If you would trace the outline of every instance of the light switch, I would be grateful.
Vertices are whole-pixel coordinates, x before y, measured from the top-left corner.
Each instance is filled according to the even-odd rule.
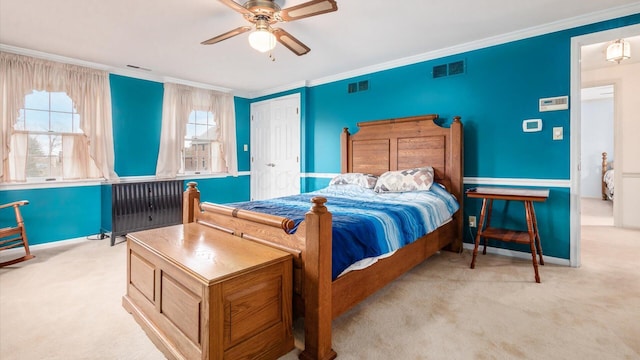
[[[248,144],[244,144],[243,149],[246,153],[248,150]]]
[[[562,140],[563,138],[563,127],[553,127],[553,140]]]

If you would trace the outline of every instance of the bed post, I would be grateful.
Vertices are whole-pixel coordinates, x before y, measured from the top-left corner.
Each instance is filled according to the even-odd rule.
[[[456,240],[451,244],[451,250],[456,252],[461,251],[464,225],[463,207],[464,201],[463,185],[464,167],[463,161],[464,157],[464,147],[463,140],[464,138],[463,127],[460,116],[455,116],[450,127],[451,135],[451,147],[448,151],[451,155],[451,159],[452,169],[450,175],[451,184],[452,188],[451,191],[456,197],[460,206],[457,216],[457,228]],[[455,151],[454,149],[459,149],[459,151]]]
[[[199,202],[200,198],[200,193],[197,187],[197,182],[189,182],[185,191],[183,195],[183,224],[194,222],[194,205],[196,198]]]
[[[350,172],[349,167],[349,156],[350,152],[348,151],[349,141],[350,134],[347,127],[344,127],[340,138],[341,152],[341,173],[346,173]]]
[[[605,181],[604,180],[604,176],[607,170],[608,170],[607,157],[607,152],[603,152],[602,154],[601,175],[601,190],[602,200],[608,200]]]
[[[332,305],[332,216],[325,206],[326,198],[320,197],[311,198],[313,205],[305,217],[306,229],[306,238],[304,266],[304,292],[305,312],[304,316],[305,338],[305,349],[298,357],[303,360],[325,360],[334,359],[338,354],[331,348]]]

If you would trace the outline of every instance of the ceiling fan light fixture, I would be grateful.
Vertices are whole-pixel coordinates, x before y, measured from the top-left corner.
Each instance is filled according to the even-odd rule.
[[[251,47],[260,52],[265,52],[270,51],[274,49],[276,45],[276,39],[275,35],[271,32],[268,20],[264,19],[258,19],[256,23],[256,28],[253,32],[249,34],[248,40]]]
[[[629,42],[623,39],[619,39],[608,45],[606,52],[606,57],[607,61],[617,62],[619,64],[623,60],[629,59],[631,57],[630,52],[630,46]]]
[[[266,52],[274,49],[276,45],[276,39],[274,35],[270,31],[266,29],[257,29],[251,33],[248,38],[251,47],[260,52]]]

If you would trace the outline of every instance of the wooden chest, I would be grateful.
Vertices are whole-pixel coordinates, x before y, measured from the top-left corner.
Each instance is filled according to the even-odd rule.
[[[292,318],[292,259],[290,254],[194,223],[190,223],[127,234],[127,292],[123,299],[123,306],[129,311],[159,349],[170,359],[275,359],[293,349]]]

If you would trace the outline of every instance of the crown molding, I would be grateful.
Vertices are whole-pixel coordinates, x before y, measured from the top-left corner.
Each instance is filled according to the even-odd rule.
[[[55,61],[78,65],[106,71],[113,74],[163,83],[170,82],[228,93],[248,99],[253,99],[299,88],[315,86],[412,64],[475,50],[554,32],[635,14],[640,13],[640,2],[635,2],[630,4],[542,25],[479,40],[398,59],[321,78],[297,82],[277,87],[254,92],[244,92],[209,84],[201,83],[154,74],[147,73],[142,70],[132,70],[95,63],[8,45],[0,44],[0,51],[5,51]]]
[[[124,76],[138,79],[164,83],[173,83],[222,92],[235,94],[231,89],[208,84],[164,76],[151,73],[144,70],[135,70],[110,66],[98,63],[81,60],[49,53],[8,45],[0,43],[0,51],[3,51],[36,58],[63,63],[81,66],[94,69],[106,71],[111,74]]]
[[[640,1],[632,4],[626,5],[563,20],[504,34],[433,51],[394,60],[314,80],[309,81],[309,86],[315,86],[355,77],[376,72],[426,61],[506,43],[577,27],[630,15],[640,12]]]
[[[311,86],[308,81],[300,81],[270,89],[253,92],[248,94],[248,99],[254,99],[265,96],[276,94],[282,92],[289,91],[295,89],[307,87]]]

